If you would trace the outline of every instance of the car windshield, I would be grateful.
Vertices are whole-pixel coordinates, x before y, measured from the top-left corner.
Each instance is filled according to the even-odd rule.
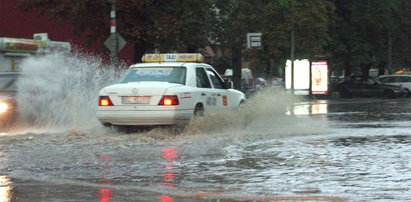
[[[184,67],[133,67],[128,70],[125,75],[121,78],[119,83],[137,82],[152,81],[168,82],[171,83],[185,84],[186,72],[186,68]]]
[[[0,91],[16,91],[17,89],[16,84],[15,80],[16,82],[17,75],[15,74],[0,74]]]

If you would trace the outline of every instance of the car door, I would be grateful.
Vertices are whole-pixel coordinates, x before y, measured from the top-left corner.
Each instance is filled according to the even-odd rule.
[[[210,68],[206,68],[207,74],[210,79],[212,86],[212,94],[214,98],[215,96],[216,108],[219,109],[223,108],[223,106],[228,106],[227,101],[228,96],[226,92],[224,92],[225,88],[225,87],[222,81],[219,80],[217,74]],[[223,96],[225,100],[223,104]]]
[[[234,108],[238,106],[239,102],[239,98],[236,97],[235,93],[227,89],[223,81],[216,71],[215,70],[211,68],[207,68],[206,70],[212,84],[213,90],[213,94],[215,94],[217,99],[216,102],[217,106],[216,104],[217,109],[225,109]]]
[[[366,96],[378,96],[382,95],[382,93],[384,89],[377,81],[373,79],[368,77],[364,77],[363,80],[364,85],[363,90],[363,95]]]
[[[388,76],[386,76],[379,79],[382,83],[388,84],[392,84],[396,82],[394,77]]]
[[[411,76],[400,76],[402,77],[398,77],[400,81],[399,81],[401,86],[402,86],[408,89],[409,92],[411,89]]]
[[[363,86],[360,77],[350,77],[345,81],[343,83],[343,89],[341,89],[342,91],[351,95],[361,95],[362,93]]]
[[[208,112],[217,110],[217,94],[213,89],[205,67],[201,66],[197,66],[196,69],[196,86],[199,90],[205,111],[209,111]]]

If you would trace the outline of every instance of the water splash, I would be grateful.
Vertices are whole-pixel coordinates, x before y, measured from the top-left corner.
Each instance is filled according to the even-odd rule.
[[[297,104],[303,101],[307,101],[306,98],[293,96],[282,89],[276,88],[267,88],[258,92],[248,99],[246,103],[237,110],[227,111],[221,111],[210,114],[201,119],[192,121],[181,135],[186,136],[195,136],[191,139],[204,139],[198,136],[213,136],[219,138],[236,139],[247,138],[268,138],[284,136],[306,135],[317,134],[325,132],[327,128],[318,124],[309,116],[299,116],[291,115],[287,112]]]
[[[38,57],[29,57],[22,62],[22,76],[17,82],[18,91],[17,100],[21,116],[23,120],[38,127],[73,128],[89,128],[95,126],[99,123],[95,116],[96,107],[98,92],[102,87],[114,82],[123,71],[124,68],[120,67],[115,69],[105,65],[101,59],[97,57],[81,53],[65,55],[57,54]]]
[[[85,132],[91,134],[97,127],[101,134],[118,133],[112,130],[104,130],[94,114],[96,114],[98,93],[101,88],[114,82],[126,69],[125,65],[115,68],[105,65],[101,58],[81,53],[74,53],[67,55],[56,54],[39,57],[29,57],[22,62],[22,76],[17,83],[18,91],[17,101],[21,115],[25,123],[29,123],[37,129],[43,128],[46,134],[51,128],[57,129],[64,133],[75,128],[80,134]],[[178,137],[175,131],[162,128],[146,132],[139,132],[138,135],[145,137],[144,141],[161,140],[184,136],[190,136],[194,135],[207,136],[211,134],[228,133],[238,135],[269,134],[290,134],[306,132],[308,126],[315,131],[315,127],[310,126],[310,123],[300,124],[304,122],[293,119],[286,115],[286,109],[302,99],[290,95],[282,89],[267,88],[256,93],[238,110],[219,112],[210,114],[202,119],[192,121]]]

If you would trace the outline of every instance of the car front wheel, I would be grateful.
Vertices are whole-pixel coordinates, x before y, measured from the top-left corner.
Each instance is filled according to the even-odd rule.
[[[406,90],[406,95],[403,97],[409,97],[407,98],[411,97],[411,93],[409,89],[407,87]]]
[[[395,98],[396,97],[394,91],[392,90],[385,90],[384,93],[384,97],[391,99]]]

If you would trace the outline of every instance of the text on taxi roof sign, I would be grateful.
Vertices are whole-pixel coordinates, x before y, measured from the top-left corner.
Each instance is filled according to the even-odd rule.
[[[178,54],[147,54],[143,55],[142,60],[144,62],[202,62],[204,58],[201,54],[197,53],[180,53]]]

